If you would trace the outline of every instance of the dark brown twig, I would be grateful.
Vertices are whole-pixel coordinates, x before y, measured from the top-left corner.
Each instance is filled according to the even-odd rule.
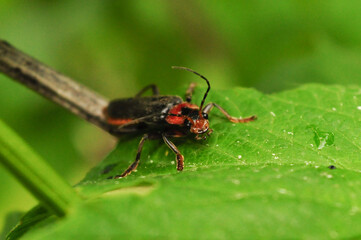
[[[73,80],[59,73],[15,48],[8,43],[0,39],[0,71],[6,75],[21,83],[45,97],[55,102],[82,118],[100,127],[110,133],[110,127],[106,122],[102,111],[108,104],[108,100]]]

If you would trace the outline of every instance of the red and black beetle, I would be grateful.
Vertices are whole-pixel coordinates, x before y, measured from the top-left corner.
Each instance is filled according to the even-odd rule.
[[[118,99],[111,101],[104,111],[107,121],[112,127],[112,131],[117,134],[138,132],[144,134],[139,144],[135,161],[120,175],[115,176],[114,178],[121,178],[126,176],[136,169],[139,163],[144,142],[148,139],[158,139],[162,138],[169,148],[176,154],[177,166],[177,171],[182,171],[184,166],[184,158],[178,149],[169,139],[169,137],[180,137],[190,134],[195,134],[196,140],[204,139],[212,133],[212,129],[209,128],[208,113],[215,107],[219,109],[231,122],[238,123],[243,123],[255,120],[255,116],[244,118],[236,118],[229,115],[225,110],[215,103],[209,103],[204,106],[205,100],[210,89],[210,83],[205,77],[191,69],[183,67],[171,67],[173,68],[187,70],[197,75],[206,81],[208,86],[207,90],[202,100],[200,107],[191,103],[193,91],[197,84],[191,83],[186,93],[186,101],[184,102],[180,96],[160,96],[156,85],[150,85],[141,90],[134,98]],[[153,96],[140,97],[147,89],[152,89]]]

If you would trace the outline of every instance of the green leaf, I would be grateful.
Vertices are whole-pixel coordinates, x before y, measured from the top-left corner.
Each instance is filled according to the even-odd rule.
[[[361,224],[361,183],[360,179],[361,163],[361,90],[355,87],[307,85],[297,89],[267,96],[252,89],[238,89],[211,92],[208,101],[216,102],[235,116],[258,115],[258,121],[245,124],[232,124],[215,109],[210,115],[211,126],[214,130],[212,136],[204,141],[196,141],[192,137],[175,139],[174,142],[185,156],[185,168],[183,172],[176,171],[174,154],[159,140],[146,142],[138,171],[123,179],[106,179],[120,173],[134,160],[140,136],[127,136],[121,139],[115,150],[76,186],[77,191],[89,199],[60,222],[50,218],[30,228],[24,239],[146,239],[154,238],[169,239],[273,239],[306,238],[310,239],[357,238],[361,236],[361,231],[357,226]],[[200,102],[202,90],[197,89],[196,103]],[[22,231],[24,227],[20,224],[13,232]],[[27,217],[35,217],[34,212]]]

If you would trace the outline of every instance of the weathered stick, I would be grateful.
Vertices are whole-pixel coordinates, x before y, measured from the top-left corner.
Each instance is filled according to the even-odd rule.
[[[23,53],[6,42],[0,39],[0,72],[2,72],[6,75],[21,83],[54,102],[55,102],[82,118],[100,127],[109,133],[111,128],[106,122],[102,111],[108,104],[108,100],[73,80],[59,73],[38,61]]]

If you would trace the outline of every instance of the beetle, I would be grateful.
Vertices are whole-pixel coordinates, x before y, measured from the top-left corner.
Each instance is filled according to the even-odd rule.
[[[214,107],[219,109],[223,115],[227,117],[229,121],[236,123],[245,123],[255,120],[257,116],[253,116],[246,118],[239,118],[233,117],[220,106],[215,103],[209,103],[204,106],[204,104],[211,87],[209,81],[202,75],[189,68],[174,66],[171,68],[185,70],[194,73],[206,81],[208,87],[199,106],[191,103],[194,89],[197,84],[191,83],[185,94],[186,98],[184,102],[180,96],[165,96],[159,95],[159,91],[156,85],[148,85],[132,98],[122,99],[116,99],[110,102],[103,112],[107,122],[111,127],[113,134],[134,133],[144,133],[139,143],[137,154],[135,160],[122,174],[114,176],[115,179],[122,178],[132,173],[137,167],[139,163],[143,146],[146,140],[157,139],[162,139],[169,148],[176,154],[177,171],[182,171],[184,167],[184,157],[175,145],[169,138],[174,137],[182,137],[190,134],[194,134],[196,140],[205,139],[214,131],[209,126],[208,115]],[[142,96],[142,94],[151,88],[153,96]]]

